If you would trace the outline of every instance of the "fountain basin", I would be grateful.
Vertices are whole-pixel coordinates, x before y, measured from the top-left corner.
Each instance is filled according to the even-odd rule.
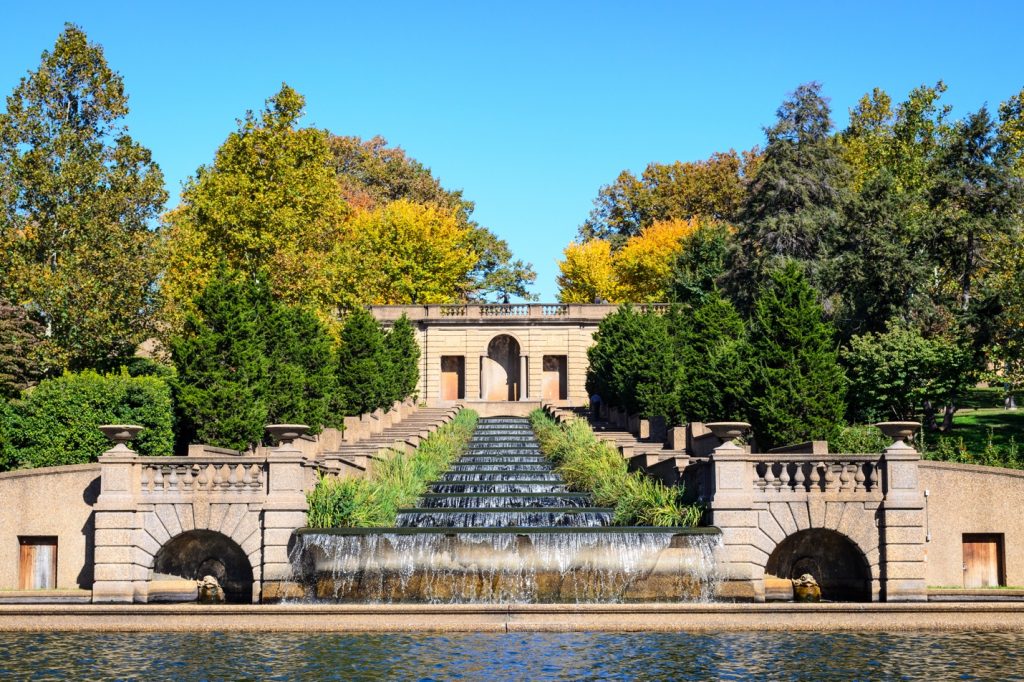
[[[549,528],[430,528],[298,530],[292,561],[307,600],[335,602],[408,603],[583,603],[707,601],[716,594],[719,580],[714,553],[721,537],[717,528],[668,528],[602,527],[581,529]]]

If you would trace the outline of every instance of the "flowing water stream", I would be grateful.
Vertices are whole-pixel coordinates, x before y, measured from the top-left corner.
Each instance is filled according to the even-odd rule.
[[[392,602],[574,602],[707,600],[713,596],[718,578],[713,555],[719,536],[701,529],[625,528],[612,526],[613,509],[594,507],[588,494],[570,491],[542,452],[527,419],[503,417],[480,420],[463,456],[428,489],[415,508],[400,510],[395,528],[300,531],[296,557],[297,570],[305,576],[311,598],[335,601]]]

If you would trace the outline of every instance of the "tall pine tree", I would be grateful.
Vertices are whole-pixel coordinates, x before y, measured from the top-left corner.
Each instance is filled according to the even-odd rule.
[[[414,394],[419,380],[419,366],[420,350],[415,337],[415,331],[407,316],[403,314],[394,324],[385,337],[384,346],[389,368],[389,382],[387,399],[389,403],[406,399]]]
[[[828,440],[836,437],[843,422],[845,407],[846,379],[837,359],[838,351],[833,326],[823,320],[823,311],[799,264],[792,261],[771,272],[756,299],[750,324],[750,387],[748,402],[748,412],[758,446],[763,450],[809,440]]]
[[[366,309],[359,307],[349,313],[342,328],[337,363],[336,413],[340,415],[357,415],[373,411],[388,404],[388,378],[385,374],[389,363],[384,346],[384,335],[378,323]]]

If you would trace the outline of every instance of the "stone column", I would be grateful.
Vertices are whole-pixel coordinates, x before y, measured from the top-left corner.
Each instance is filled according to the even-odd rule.
[[[141,427],[129,426],[103,426],[102,430],[115,445],[100,456],[101,480],[101,491],[94,508],[95,520],[94,577],[92,596],[93,603],[135,602],[137,588],[143,590],[147,576],[139,576],[133,561],[137,518],[136,512],[139,471],[136,465],[137,455],[125,444],[141,431]]]
[[[484,379],[487,355],[480,355],[479,358],[477,375],[478,377],[478,397],[481,401],[487,399],[488,382]]]
[[[528,356],[520,355],[519,362],[519,397],[520,401],[525,401],[529,400],[529,393],[530,389],[529,380],[529,360]]]
[[[260,593],[263,600],[272,600],[295,594],[295,589],[289,553],[289,546],[295,530],[306,525],[307,502],[305,492],[304,456],[294,445],[292,439],[282,436],[280,445],[268,455],[267,497],[263,507],[263,549],[262,586],[254,585],[254,594]]]
[[[884,453],[884,497],[881,510],[881,532],[880,553],[882,592],[886,601],[927,601],[924,498],[919,485],[919,453],[904,442],[904,438],[909,438],[920,425],[915,423],[894,422],[879,425],[886,434],[897,439]],[[901,433],[892,424],[902,424],[904,429]]]
[[[750,426],[742,423],[718,423],[708,425],[713,429],[718,429],[724,442],[713,451],[709,464],[712,468],[710,500],[711,524],[722,530],[722,545],[719,556],[719,567],[724,577],[720,592],[721,597],[753,601],[764,601],[764,569],[761,554],[751,543],[758,526],[758,514],[753,505],[753,464],[743,449],[733,443],[732,439],[741,435]]]

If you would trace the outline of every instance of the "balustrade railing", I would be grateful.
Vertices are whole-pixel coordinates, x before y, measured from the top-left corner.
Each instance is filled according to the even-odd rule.
[[[881,494],[883,464],[878,454],[839,454],[826,457],[819,455],[776,455],[751,455],[754,465],[754,487],[756,492],[769,497],[776,494],[789,493],[803,494],[848,493]]]
[[[240,493],[264,492],[266,488],[266,462],[263,458],[235,457],[231,458],[161,457],[140,459],[140,485],[143,494],[211,492]]]
[[[528,315],[530,306],[527,304],[482,304],[480,307],[480,313],[482,317],[524,317]]]

